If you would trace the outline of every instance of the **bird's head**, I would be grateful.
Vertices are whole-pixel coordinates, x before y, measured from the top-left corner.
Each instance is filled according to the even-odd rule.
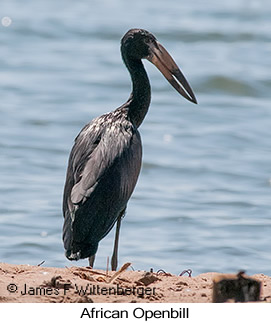
[[[167,51],[157,40],[154,35],[147,31],[143,29],[130,29],[123,37],[121,41],[121,51],[124,58],[126,57],[131,60],[137,60],[146,59],[153,63],[160,71],[169,82],[180,94],[193,103],[197,103],[195,96],[189,84],[173,59]]]
[[[125,51],[130,58],[135,59],[143,59],[148,57],[151,53],[151,47],[155,45],[157,41],[155,37],[152,34],[145,30],[141,29],[130,29],[123,37],[121,41],[121,46],[122,52]]]

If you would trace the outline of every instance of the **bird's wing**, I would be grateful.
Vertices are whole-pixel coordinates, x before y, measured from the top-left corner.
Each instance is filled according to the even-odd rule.
[[[63,211],[65,219],[63,230],[63,239],[66,250],[81,250],[81,244],[88,243],[94,244],[101,240],[110,230],[119,216],[120,212],[124,210],[133,191],[140,171],[142,154],[141,141],[139,133],[129,122],[112,123],[101,122],[101,126],[95,128],[91,124],[85,127],[76,139],[70,157],[64,193],[63,204]],[[89,235],[91,231],[90,241],[87,240]]]
[[[99,131],[94,131],[90,128],[78,136],[71,154],[72,165],[74,177],[74,184],[72,188],[70,197],[71,201],[74,205],[81,205],[89,198],[102,177],[112,166],[119,158],[125,165],[128,161],[127,158],[130,160],[129,156],[134,154],[139,155],[137,159],[141,159],[141,149],[140,136],[136,129],[131,128],[124,131],[123,125],[99,127]],[[128,200],[133,190],[135,183],[130,186],[128,178],[126,187],[123,187],[123,192],[127,200]],[[122,167],[123,173],[127,173],[124,169],[124,168],[128,166]],[[140,147],[139,151],[137,152],[137,147]]]
[[[63,201],[63,213],[64,217],[74,211],[74,206],[71,201],[71,193],[72,189],[81,179],[83,171],[87,162],[90,158],[93,152],[99,143],[101,137],[103,132],[103,127],[99,126],[102,122],[99,122],[99,118],[96,118],[82,129],[76,138],[70,154],[69,159],[64,190]]]

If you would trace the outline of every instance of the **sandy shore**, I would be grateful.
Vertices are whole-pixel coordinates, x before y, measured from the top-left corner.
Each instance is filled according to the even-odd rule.
[[[185,302],[196,303],[207,303],[212,302],[212,296],[213,278],[218,273],[205,273],[194,277],[182,276],[176,276],[169,273],[151,273],[143,271],[134,271],[127,265],[122,272],[115,272],[92,269],[88,267],[80,267],[58,268],[38,266],[20,265],[12,265],[4,263],[0,263],[0,302],[68,302],[72,303],[77,302],[103,302],[107,303],[120,302],[150,302],[173,303]],[[261,274],[252,275],[252,277],[262,282],[261,302],[271,302],[271,277]]]

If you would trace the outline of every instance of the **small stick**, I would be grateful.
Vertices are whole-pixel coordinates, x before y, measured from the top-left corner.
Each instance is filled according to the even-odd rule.
[[[67,267],[66,265],[66,268],[74,274],[77,271],[85,271],[91,274],[97,274],[105,276],[107,275],[105,273],[96,271],[89,268],[81,267],[77,267],[74,269],[73,269],[74,267]]]
[[[107,256],[107,261],[106,272],[106,276],[108,276],[109,264],[109,256]]]
[[[163,269],[159,269],[157,272],[157,274],[164,273],[162,274],[167,274]]]
[[[131,265],[131,263],[125,263],[113,276],[109,279],[108,283],[111,283],[117,279],[117,277]]]
[[[40,266],[44,264],[46,262],[44,261],[43,261],[36,266]]]
[[[191,276],[192,278],[192,270],[190,269],[189,269],[182,271],[179,275],[179,276],[183,276],[186,272],[190,278]]]

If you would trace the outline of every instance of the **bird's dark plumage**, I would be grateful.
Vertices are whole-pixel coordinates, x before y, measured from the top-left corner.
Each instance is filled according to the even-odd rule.
[[[141,59],[146,58],[155,64],[173,86],[184,96],[191,101],[197,102],[189,85],[175,63],[166,51],[151,33],[141,29],[132,29],[125,34],[121,42],[121,51],[123,60],[131,75],[133,86],[132,92],[127,102],[114,111],[96,118],[84,127],[76,138],[70,156],[68,166],[64,191],[63,204],[64,223],[63,230],[63,240],[67,258],[73,260],[94,256],[97,250],[99,241],[104,238],[123,214],[137,181],[141,166],[142,150],[140,135],[137,129],[142,122],[148,110],[150,102],[150,84]]]
[[[120,110],[107,114],[95,119],[90,123],[84,127],[76,139],[70,157],[65,188],[63,208],[65,217],[64,232],[64,246],[67,251],[67,256],[72,259],[75,258],[85,258],[95,253],[97,249],[98,243],[111,229],[118,217],[120,212],[124,210],[135,186],[140,169],[142,152],[140,136],[138,130],[129,122],[125,119],[125,107]]]

